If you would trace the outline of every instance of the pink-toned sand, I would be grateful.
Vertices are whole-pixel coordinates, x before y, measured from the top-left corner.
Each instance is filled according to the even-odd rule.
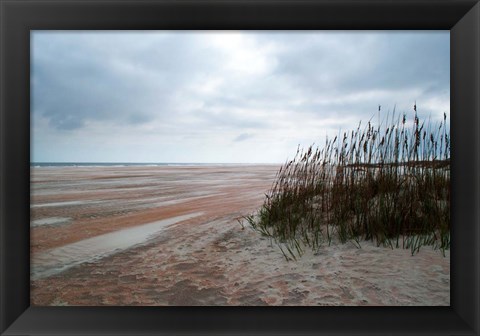
[[[31,304],[36,305],[450,305],[450,256],[425,246],[413,257],[409,250],[378,247],[370,242],[362,242],[360,250],[351,244],[335,244],[323,247],[315,253],[309,250],[299,260],[287,262],[277,246],[248,227],[239,224],[238,219],[255,211],[260,207],[279,167],[273,166],[238,166],[184,167],[128,167],[32,168],[31,229]]]

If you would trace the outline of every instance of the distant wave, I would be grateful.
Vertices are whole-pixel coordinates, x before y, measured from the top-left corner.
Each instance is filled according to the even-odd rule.
[[[261,165],[265,165],[261,163],[177,163],[173,162],[157,163],[144,163],[112,162],[46,162],[31,162],[29,166],[33,168],[52,167],[56,167],[60,168],[65,167],[126,167],[130,166],[147,167],[174,166],[238,166]]]
[[[40,163],[34,162],[29,165],[32,167],[92,167],[116,167],[139,166],[165,166],[172,165],[172,163],[141,163],[119,162],[44,162]],[[173,165],[183,165],[182,163],[176,164],[178,163],[173,163]]]

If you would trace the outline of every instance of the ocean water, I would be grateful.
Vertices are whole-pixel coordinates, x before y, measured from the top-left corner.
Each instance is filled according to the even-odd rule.
[[[180,163],[168,162],[152,163],[112,162],[31,162],[29,167],[34,167],[38,168],[43,167],[124,167],[131,166],[146,167],[150,166],[152,167],[161,166],[222,166],[255,165],[255,163],[193,163]]]

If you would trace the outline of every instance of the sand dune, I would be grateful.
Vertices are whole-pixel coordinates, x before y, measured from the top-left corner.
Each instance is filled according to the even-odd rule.
[[[439,252],[425,246],[413,257],[408,250],[378,247],[369,242],[361,242],[360,250],[351,244],[324,246],[315,253],[309,251],[296,262],[287,262],[274,244],[250,229],[239,224],[237,219],[254,211],[262,204],[265,193],[270,187],[278,167],[269,166],[211,167],[122,167],[32,168],[31,243],[31,301],[33,305],[450,305],[450,259],[448,250],[445,257]]]

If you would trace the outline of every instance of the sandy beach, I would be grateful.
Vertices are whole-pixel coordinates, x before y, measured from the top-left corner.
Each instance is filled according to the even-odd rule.
[[[277,246],[239,221],[241,217],[252,213],[260,207],[279,167],[271,165],[246,165],[238,166],[36,167],[31,169],[31,304],[40,306],[59,305],[326,305],[437,305],[450,306],[450,250],[445,255],[429,247],[422,247],[417,255],[412,256],[410,250],[378,247],[371,242],[361,242],[360,250],[351,243],[326,245],[316,252],[308,250],[298,261],[286,261]]]

